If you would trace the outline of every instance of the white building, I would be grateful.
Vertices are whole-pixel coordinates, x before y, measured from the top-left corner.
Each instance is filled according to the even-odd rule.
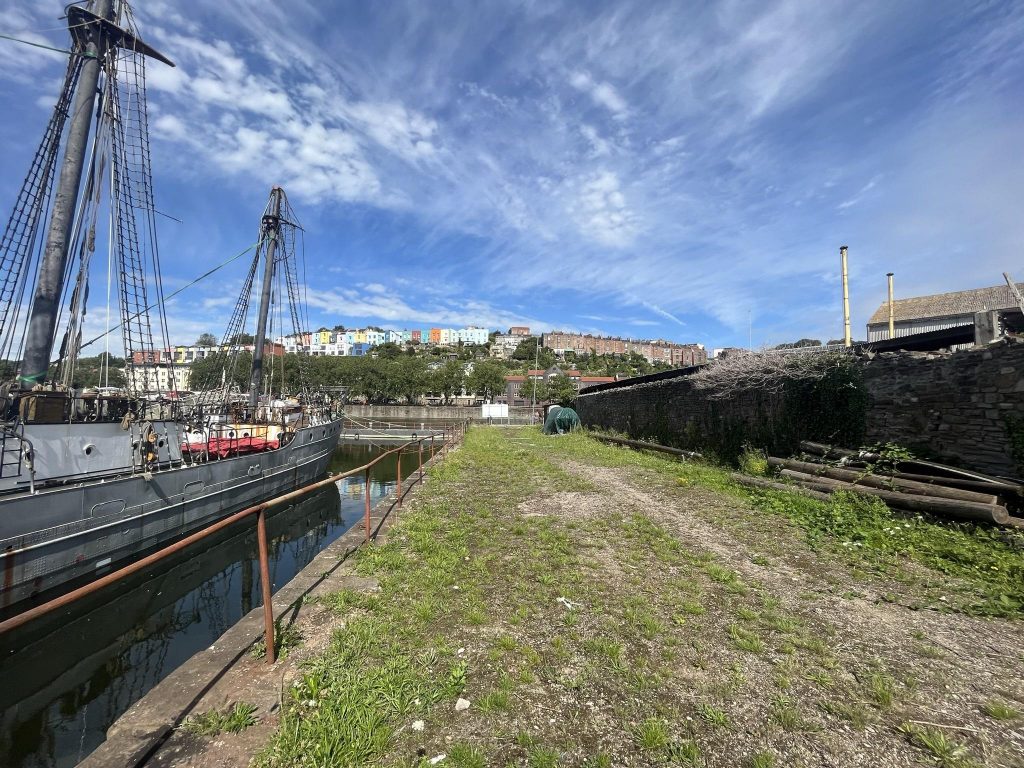
[[[469,326],[457,331],[457,340],[465,344],[484,345],[488,343],[489,337],[489,333],[487,329],[474,326]]]
[[[177,365],[173,367],[173,379],[172,368],[168,363],[157,363],[125,367],[124,372],[129,389],[145,392],[167,392],[179,390],[189,390],[190,368],[186,365]]]

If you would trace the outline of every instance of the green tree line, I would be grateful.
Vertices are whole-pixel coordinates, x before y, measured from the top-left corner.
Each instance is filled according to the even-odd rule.
[[[400,354],[384,357],[308,357],[304,360],[307,386],[318,387],[346,386],[350,397],[364,398],[373,403],[416,402],[426,395],[434,395],[449,403],[464,390],[490,400],[504,391],[507,367],[498,361],[482,360],[474,362],[472,371],[466,376],[462,361],[449,360],[432,370],[425,358]],[[302,380],[299,356],[287,353],[283,359],[279,357],[265,358],[264,376],[275,392],[295,392]],[[190,390],[201,390],[220,386],[229,357],[225,352],[195,361],[191,367]],[[229,381],[242,390],[248,389],[252,358],[250,352],[239,352],[234,368],[227,372]]]

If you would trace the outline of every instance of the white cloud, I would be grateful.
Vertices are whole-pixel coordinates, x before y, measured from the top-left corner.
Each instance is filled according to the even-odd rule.
[[[607,170],[593,174],[581,184],[570,209],[574,216],[581,234],[585,237],[606,246],[621,247],[631,243],[638,227],[637,217],[628,207],[616,174]]]
[[[625,118],[628,114],[628,107],[626,101],[620,96],[618,92],[610,83],[602,81],[595,81],[589,73],[584,71],[576,71],[571,74],[569,83],[576,89],[588,93],[592,99],[594,103],[606,109],[619,119]]]

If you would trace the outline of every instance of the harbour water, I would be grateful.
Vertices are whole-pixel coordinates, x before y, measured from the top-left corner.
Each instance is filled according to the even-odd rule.
[[[104,740],[106,731],[125,710],[192,655],[211,644],[246,613],[262,604],[254,525],[239,524],[123,582],[0,638],[0,765],[10,768],[60,768],[74,766]],[[363,477],[347,478],[267,517],[273,590],[284,585],[322,550],[363,517]],[[340,446],[332,459],[331,472],[341,472],[365,464],[384,449],[367,443]],[[374,503],[395,489],[396,457],[388,457],[373,468],[370,491]]]

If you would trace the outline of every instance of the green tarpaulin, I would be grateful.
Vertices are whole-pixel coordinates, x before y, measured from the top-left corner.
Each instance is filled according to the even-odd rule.
[[[559,434],[563,434],[571,431],[580,428],[581,424],[580,420],[576,412],[571,408],[554,406],[550,409],[545,420],[543,428],[543,432],[548,435]]]

